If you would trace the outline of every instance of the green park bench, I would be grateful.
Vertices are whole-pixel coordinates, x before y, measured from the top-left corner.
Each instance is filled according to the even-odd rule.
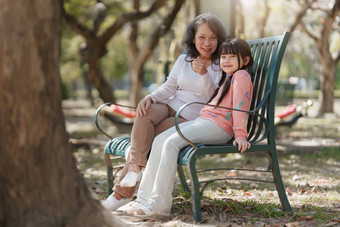
[[[264,180],[260,178],[249,178],[235,177],[228,175],[229,171],[236,169],[234,168],[227,168],[197,169],[197,163],[207,155],[220,154],[239,153],[236,146],[234,146],[230,143],[220,144],[194,144],[182,135],[179,129],[177,121],[180,112],[187,106],[194,103],[190,103],[183,105],[176,114],[175,121],[177,131],[181,137],[191,144],[181,149],[178,159],[178,175],[184,190],[191,191],[192,201],[192,209],[193,215],[196,221],[201,221],[201,198],[206,187],[212,182],[226,180],[244,180],[271,183],[275,185],[284,211],[292,211],[285,190],[280,171],[276,147],[274,121],[275,107],[275,99],[278,77],[283,56],[290,36],[290,32],[284,32],[282,35],[252,40],[248,40],[254,59],[253,67],[249,71],[253,84],[253,96],[248,121],[248,131],[249,135],[248,139],[252,146],[244,154],[257,152],[268,158],[268,165],[266,169],[255,169],[237,168],[236,171],[253,171],[264,174],[272,173],[272,180]],[[105,157],[105,162],[107,167],[108,189],[108,193],[111,195],[114,179],[118,171],[123,166],[113,167],[111,161],[111,157],[125,157],[125,151],[130,145],[130,137],[122,137],[112,138],[101,129],[98,123],[98,116],[101,109],[105,106],[111,105],[111,103],[105,103],[97,109],[95,117],[95,122],[98,129],[111,138],[107,143],[104,149]],[[207,180],[199,180],[198,174],[217,170],[225,172],[225,177],[212,178]],[[190,180],[189,186],[186,180],[186,174]],[[187,173],[184,172],[184,165],[188,169]],[[114,169],[116,169],[116,173],[112,174]]]

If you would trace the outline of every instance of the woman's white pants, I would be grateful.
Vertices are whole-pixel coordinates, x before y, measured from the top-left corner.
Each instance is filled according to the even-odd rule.
[[[157,214],[169,216],[172,204],[172,193],[176,176],[177,164],[177,160],[180,149],[189,144],[182,139],[176,131],[175,127],[172,127],[156,137],[153,142],[151,151],[139,188],[137,196],[137,200]],[[203,143],[207,144],[218,143],[224,143],[231,139],[230,135],[226,133],[223,129],[213,122],[202,118],[197,118],[196,120],[183,123],[179,125],[182,133],[184,136],[194,143]]]

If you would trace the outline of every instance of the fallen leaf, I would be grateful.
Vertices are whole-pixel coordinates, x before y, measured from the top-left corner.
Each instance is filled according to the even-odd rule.
[[[296,220],[300,222],[303,221],[307,221],[312,220],[315,218],[312,216],[304,216],[300,217]]]
[[[251,196],[251,193],[247,192],[242,193],[247,196]]]
[[[304,194],[306,191],[306,189],[302,188],[298,189],[299,192],[300,190],[300,194]]]
[[[315,184],[322,183],[330,183],[330,180],[326,179],[317,179],[315,182]]]
[[[315,220],[310,220],[306,222],[302,225],[304,226],[313,227],[317,227],[318,226]]]
[[[288,223],[284,225],[287,227],[300,227],[300,226],[299,222],[292,222],[294,223]]]
[[[289,196],[292,196],[292,193],[290,188],[288,188],[287,187],[286,192]]]
[[[329,223],[328,223],[322,226],[325,226],[323,227],[333,226],[339,223],[335,222],[331,222]]]
[[[236,176],[236,172],[232,172],[227,174],[228,177],[235,176]]]
[[[302,179],[302,177],[297,175],[295,175],[291,178],[295,181]]]

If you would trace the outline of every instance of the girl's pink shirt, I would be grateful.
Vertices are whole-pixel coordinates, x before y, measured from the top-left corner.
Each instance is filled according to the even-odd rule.
[[[213,121],[223,129],[230,135],[235,137],[235,139],[242,138],[247,139],[248,135],[247,130],[247,126],[248,114],[240,111],[234,111],[223,108],[217,108],[209,106],[205,106],[200,113],[200,117],[206,119]],[[238,70],[234,75],[232,79],[230,89],[224,97],[219,105],[220,106],[236,109],[242,110],[249,111],[251,103],[252,95],[252,83],[250,75],[244,70]],[[221,88],[216,96],[209,104],[216,105],[219,98],[223,89]]]

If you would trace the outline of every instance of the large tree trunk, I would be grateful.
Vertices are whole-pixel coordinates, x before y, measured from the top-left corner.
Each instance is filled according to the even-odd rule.
[[[52,0],[34,0],[30,1],[22,0],[13,1],[9,0],[1,0],[0,5],[0,114],[0,189],[0,226],[111,226],[115,223],[110,213],[100,206],[98,201],[92,199],[85,183],[76,168],[65,127],[61,104],[61,96],[59,70],[61,19],[61,7],[62,1]]]

